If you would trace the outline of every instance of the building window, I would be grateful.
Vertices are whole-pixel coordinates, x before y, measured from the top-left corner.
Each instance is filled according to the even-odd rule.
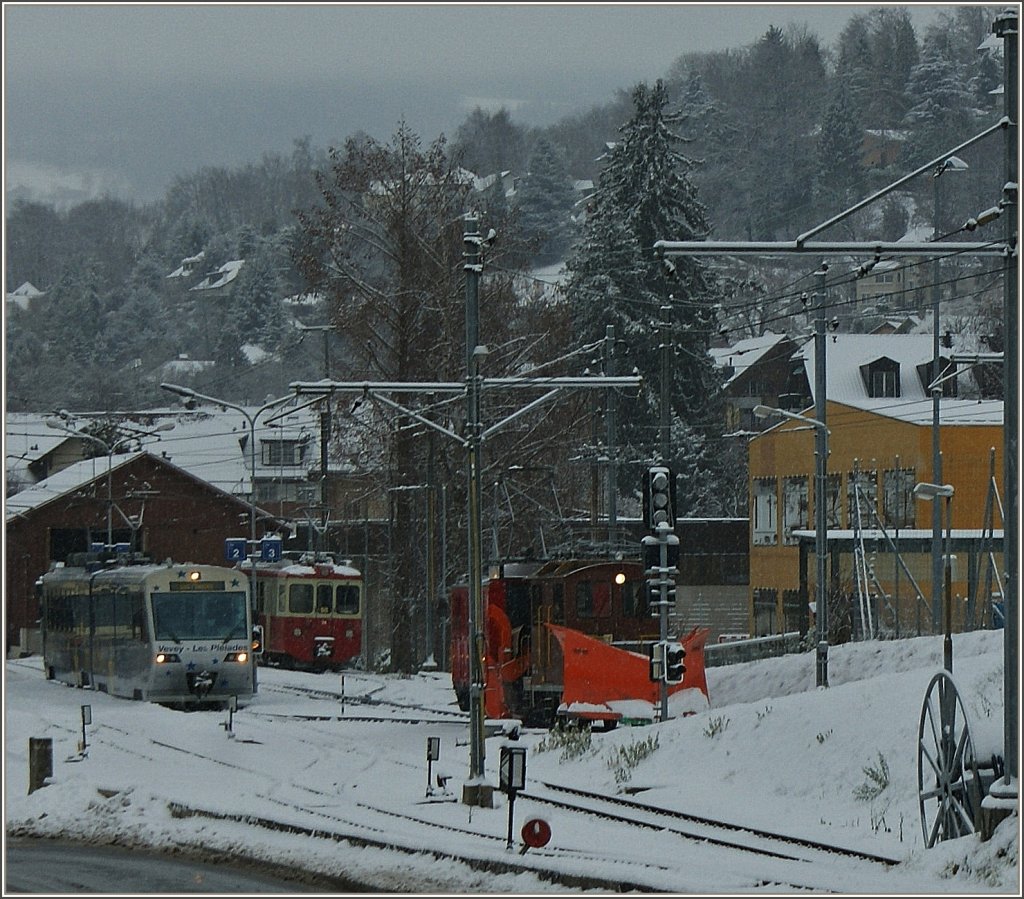
[[[915,527],[915,503],[913,491],[916,481],[916,472],[912,468],[888,469],[883,474],[884,519],[887,525],[893,527]]]
[[[766,636],[775,633],[775,624],[777,593],[776,589],[756,588],[753,593],[754,617],[755,636]]]
[[[801,600],[801,591],[797,589],[787,589],[782,591],[783,633],[790,633],[796,632],[806,633],[808,629],[808,620],[809,616],[806,602]]]
[[[888,357],[880,357],[860,367],[861,374],[868,396],[874,398],[898,397],[901,395],[900,366],[898,362]]]
[[[848,474],[847,489],[847,528],[871,528],[875,526],[873,510],[877,510],[877,472],[873,470],[866,471],[858,470]]]
[[[806,477],[793,477],[784,479],[783,486],[783,529],[784,543],[793,544],[797,542],[792,531],[809,528],[808,499],[808,483]]]
[[[837,473],[829,473],[827,477],[826,502],[826,528],[836,529],[840,527],[841,519],[841,475]]]
[[[872,371],[872,379],[870,396],[874,398],[879,397],[896,397],[899,395],[898,390],[898,372],[880,370]]]
[[[293,467],[303,464],[306,452],[306,443],[295,440],[262,440],[261,445],[261,464],[265,466]]]
[[[777,511],[776,478],[760,478],[754,480],[754,508],[753,541],[755,545],[771,545],[777,543]]]

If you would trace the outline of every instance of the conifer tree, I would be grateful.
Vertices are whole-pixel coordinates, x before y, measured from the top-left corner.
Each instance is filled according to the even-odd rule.
[[[678,149],[684,140],[674,129],[682,117],[668,109],[668,95],[661,80],[652,88],[640,83],[633,91],[634,111],[608,157],[580,240],[567,263],[570,276],[564,288],[572,307],[575,338],[581,343],[603,338],[607,324],[615,325],[615,337],[627,346],[626,364],[637,367],[645,382],[638,401],[623,405],[618,441],[622,457],[640,464],[619,467],[621,488],[628,493],[638,491],[643,467],[661,456],[658,429],[661,396],[657,330],[654,326],[667,303],[674,352],[668,389],[672,426],[668,463],[678,472],[688,471],[678,498],[684,514],[705,514],[711,510],[697,486],[717,479],[717,473],[707,470],[707,439],[720,430],[715,377],[707,350],[709,334],[714,327],[715,280],[702,263],[688,257],[675,260],[672,280],[654,251],[654,241],[699,239],[711,231],[690,174],[694,163]]]
[[[516,196],[524,239],[534,246],[537,261],[544,263],[554,262],[561,258],[567,249],[571,238],[571,214],[575,197],[565,164],[557,150],[547,139],[542,137],[538,141],[530,158],[528,171]]]
[[[815,184],[815,195],[824,205],[823,212],[833,214],[849,206],[862,195],[864,186],[864,172],[860,157],[862,130],[844,82],[840,80],[833,98],[825,113],[817,146],[817,166]]]

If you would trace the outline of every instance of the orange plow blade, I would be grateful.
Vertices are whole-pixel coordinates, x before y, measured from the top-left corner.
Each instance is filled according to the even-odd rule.
[[[623,717],[615,708],[625,708],[630,701],[647,703],[654,707],[660,703],[660,684],[650,680],[648,656],[616,647],[572,629],[549,624],[549,628],[560,642],[563,658],[563,695],[561,711],[576,717],[605,719]],[[686,651],[683,683],[670,685],[668,691],[674,716],[707,708],[708,692],[704,663],[704,645],[710,632],[708,628],[695,628],[679,640]]]

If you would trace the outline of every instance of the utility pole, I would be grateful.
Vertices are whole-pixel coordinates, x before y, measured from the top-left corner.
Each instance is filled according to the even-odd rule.
[[[815,542],[816,564],[816,687],[828,687],[828,620],[827,597],[828,590],[826,561],[827,557],[827,512],[828,478],[827,473],[828,433],[826,425],[826,389],[825,288],[828,266],[824,262],[815,274],[817,281],[815,296],[815,418],[819,424],[815,429],[816,480],[815,485]]]
[[[493,789],[485,780],[484,759],[483,695],[485,683],[483,656],[482,548],[480,499],[481,449],[483,441],[513,421],[560,396],[562,391],[586,388],[639,388],[643,382],[639,376],[598,377],[592,376],[483,378],[480,372],[480,364],[488,349],[479,343],[479,278],[482,271],[481,250],[493,240],[493,231],[484,238],[479,235],[477,218],[473,213],[464,217],[464,269],[466,273],[466,337],[467,375],[463,382],[293,382],[290,386],[297,394],[332,395],[339,392],[367,396],[456,441],[465,448],[467,460],[468,576],[469,605],[467,622],[470,670],[470,774],[463,791],[463,803],[490,806]],[[427,395],[464,393],[466,400],[466,426],[464,434],[460,435],[422,414],[391,399],[389,394],[413,393]],[[480,396],[484,389],[541,389],[546,392],[485,429],[480,421]]]
[[[1018,304],[1019,248],[1017,228],[1019,222],[1018,173],[1019,125],[1019,27],[1017,11],[1011,8],[1003,11],[993,24],[992,31],[1003,40],[1004,119],[1007,123],[1004,147],[1005,178],[1001,205],[1005,206],[1004,217],[1004,348],[1003,375],[1004,397],[1004,475],[1005,509],[1009,512],[1004,517],[1004,738],[1005,774],[1003,780],[993,785],[992,794],[1016,801],[1018,796],[1019,753],[1018,686],[1019,667],[1018,578],[1018,526],[1016,517],[1018,508],[1019,392]]]
[[[463,803],[491,807],[491,791],[485,783],[484,702],[482,579],[480,452],[481,442],[479,364],[487,349],[479,345],[479,277],[482,271],[480,252],[482,242],[476,215],[466,215],[464,222],[464,251],[466,279],[466,326],[467,414],[466,435],[468,490],[468,546],[469,556],[468,613],[470,668],[470,777],[463,790]]]
[[[324,518],[323,522],[325,535],[329,514],[327,510],[327,478],[329,455],[329,441],[332,425],[330,404],[326,401],[319,414],[320,436],[320,481],[319,500],[322,507]],[[308,325],[297,323],[296,327],[301,331],[318,331],[323,333],[323,378],[330,379],[329,333],[334,329],[331,324]],[[318,551],[326,547],[317,545]]]
[[[617,466],[615,458],[616,430],[616,398],[614,390],[610,388],[606,392],[606,441],[607,465],[606,501],[607,505],[607,534],[609,553],[613,553],[616,543],[617,513]],[[615,329],[613,325],[606,325],[604,354],[605,363],[604,372],[607,376],[615,376]]]
[[[668,465],[670,457],[671,389],[671,345],[670,341],[671,315],[672,309],[669,305],[660,307],[661,317],[659,328],[660,381],[660,452],[662,464]],[[670,296],[670,301],[674,298]]]

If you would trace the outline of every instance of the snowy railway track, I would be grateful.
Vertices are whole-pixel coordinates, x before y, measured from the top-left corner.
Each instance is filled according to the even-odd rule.
[[[530,792],[519,792],[520,798],[559,808],[566,811],[594,815],[638,827],[672,833],[704,843],[789,861],[819,862],[837,857],[889,866],[901,864],[899,860],[849,848],[696,815],[646,804],[624,798],[543,782],[539,785],[555,793],[570,794],[588,804],[582,805]],[[691,828],[686,830],[666,824],[666,819],[684,823]],[[627,810],[630,814],[609,811],[606,806]],[[748,841],[739,841],[739,836],[746,836]],[[726,833],[738,838],[726,838]]]
[[[441,716],[445,718],[445,723],[458,722],[468,722],[469,718],[468,714],[459,710],[441,709],[409,703],[401,703],[394,701],[377,699],[368,694],[353,694],[316,688],[310,688],[293,685],[261,685],[259,690],[273,693],[297,695],[309,699],[338,701],[342,706],[349,704],[404,711]],[[397,718],[371,718],[365,720],[404,721]],[[355,720],[354,716],[346,715],[343,717]]]
[[[547,882],[573,890],[596,890],[608,892],[651,892],[656,890],[641,882],[632,882],[618,878],[613,879],[573,874],[539,865],[525,859],[521,862],[468,855],[438,849],[430,850],[414,846],[406,846],[396,840],[372,837],[282,822],[260,816],[217,812],[173,802],[168,805],[174,817],[195,817],[237,822],[274,831],[290,833],[352,845],[363,848],[373,848],[400,853],[413,857],[431,856],[438,861],[461,864],[473,870],[491,874],[517,874],[530,873]]]

